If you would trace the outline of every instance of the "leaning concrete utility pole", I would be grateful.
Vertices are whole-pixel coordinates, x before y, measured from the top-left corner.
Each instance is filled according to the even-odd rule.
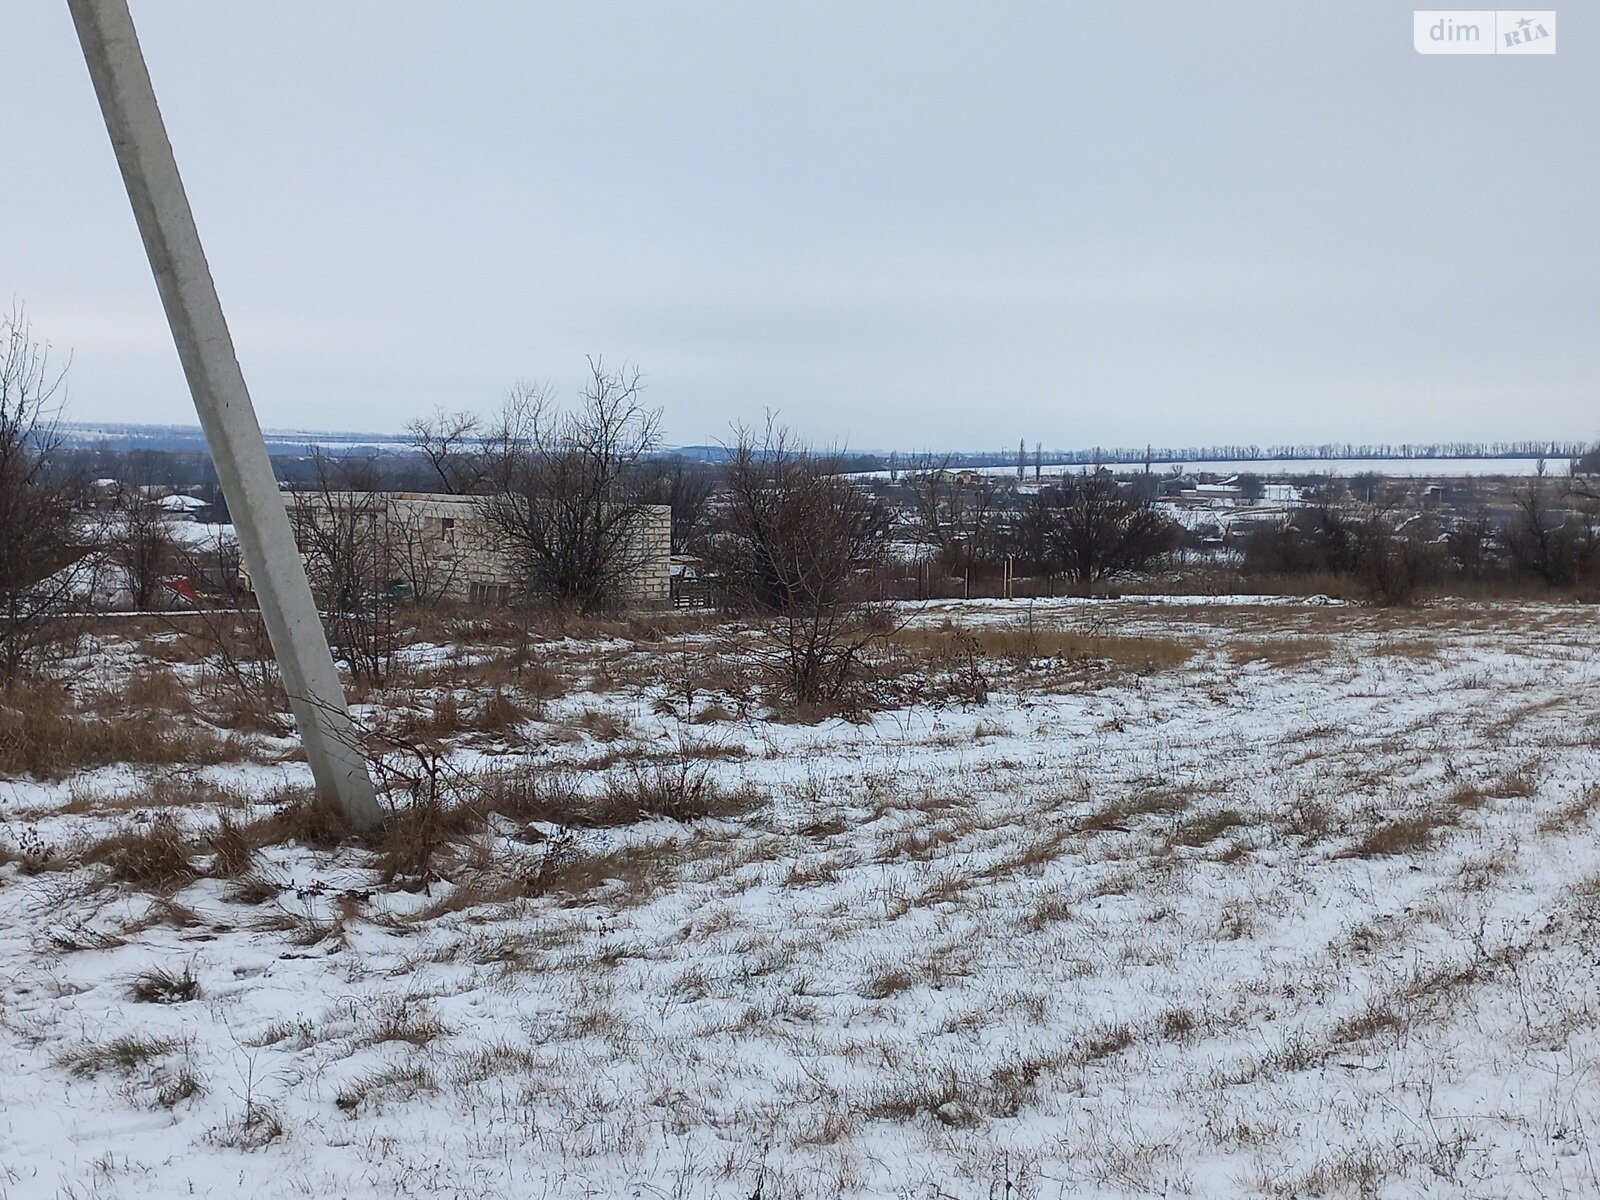
[[[342,689],[208,265],[125,0],[67,0],[192,396],[216,467],[319,793],[336,802],[359,829],[376,825],[382,814],[347,711]]]

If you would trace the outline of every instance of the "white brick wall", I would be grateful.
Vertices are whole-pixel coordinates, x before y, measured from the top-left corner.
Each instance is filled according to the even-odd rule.
[[[387,526],[383,534],[398,559],[404,559],[403,545],[412,556],[427,557],[430,572],[449,598],[500,600],[508,596],[512,578],[506,554],[496,543],[481,510],[479,498],[421,493],[386,493],[382,509]],[[628,555],[636,563],[623,586],[623,602],[639,608],[669,607],[671,602],[670,577],[671,509],[665,505],[644,505],[639,528]],[[287,493],[284,498],[297,524],[318,519],[318,510],[329,508],[329,501],[320,493]],[[368,496],[349,493],[334,496],[331,503],[348,505],[348,511],[373,507]]]

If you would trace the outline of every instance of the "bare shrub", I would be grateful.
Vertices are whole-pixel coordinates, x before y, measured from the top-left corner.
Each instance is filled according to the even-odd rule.
[[[372,682],[386,677],[395,647],[393,608],[388,589],[395,574],[392,540],[382,476],[374,462],[359,458],[331,459],[320,451],[313,455],[314,480],[310,491],[297,497],[289,512],[306,562],[308,578],[323,614],[330,646],[358,681]]]
[[[142,472],[142,478],[119,487],[110,523],[107,529],[109,561],[119,569],[130,606],[136,611],[143,612],[166,607],[171,594],[165,582],[176,573],[180,558],[166,512],[161,506],[157,490],[149,481],[149,472]]]
[[[287,718],[288,702],[264,621],[238,580],[238,547],[220,539],[207,550],[190,547],[182,558],[191,576],[201,576],[206,555],[220,561],[225,585],[181,619],[169,624],[188,656],[199,662],[202,669],[197,694],[204,698],[213,720],[230,729],[286,736],[294,728]]]
[[[1359,526],[1358,575],[1376,603],[1393,606],[1408,606],[1414,603],[1427,585],[1438,579],[1443,572],[1445,551],[1432,535],[1432,528],[1420,518],[1399,519],[1385,512],[1374,512]]]
[[[753,650],[758,663],[800,713],[822,713],[848,703],[863,651],[891,631],[894,623],[869,599],[870,569],[882,563],[887,543],[889,517],[879,499],[841,474],[835,460],[815,453],[769,422],[762,436],[740,428],[727,465],[726,504],[706,551],[732,605],[763,617],[762,638]]]
[[[51,367],[49,346],[35,340],[24,312],[16,308],[0,318],[0,685],[38,667],[43,657],[68,634],[62,616],[71,605],[78,578],[73,566],[82,555],[73,530],[74,511],[70,487],[56,468],[60,441],[56,431],[57,397],[65,372]]]
[[[1121,486],[1109,472],[1103,470],[1062,478],[1059,483],[1043,488],[1018,519],[1015,533],[1021,558],[1047,575],[1064,575],[1085,587],[1123,573],[1143,571],[1177,547],[1181,531],[1175,522],[1156,510],[1150,498],[1133,488]]]
[[[985,474],[973,475],[949,469],[949,460],[924,456],[909,467],[907,479],[911,496],[914,537],[931,551],[935,562],[946,571],[969,571],[995,554],[1005,515],[997,480]]]
[[[594,613],[617,605],[644,549],[639,537],[643,498],[638,468],[659,442],[660,413],[641,404],[642,381],[636,369],[608,369],[600,359],[590,359],[590,378],[574,411],[561,411],[544,390],[526,387],[515,389],[485,443],[486,467],[480,483],[486,493],[481,507],[490,530],[510,559],[515,591],[523,598]]]
[[[749,793],[728,791],[718,783],[706,763],[683,756],[674,762],[633,769],[625,780],[614,780],[606,787],[603,803],[614,812],[634,812],[635,818],[656,817],[682,822],[705,818],[729,819],[747,812],[753,799]]]

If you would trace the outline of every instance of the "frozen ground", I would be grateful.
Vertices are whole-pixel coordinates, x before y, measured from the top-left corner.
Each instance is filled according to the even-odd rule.
[[[1600,647],[1593,609],[1547,606],[1458,607],[1398,615],[1325,605],[1192,604],[1170,601],[1037,605],[1033,628],[1175,641],[1193,652],[1162,670],[993,666],[987,704],[907,704],[860,723],[778,724],[752,718],[686,722],[714,696],[674,699],[673,674],[607,672],[524,722],[515,747],[453,737],[457,764],[543,771],[564,760],[614,775],[642,756],[695,763],[741,801],[715,817],[579,827],[495,818],[417,891],[385,884],[368,849],[264,846],[245,889],[210,872],[164,891],[111,882],[73,848],[171,811],[193,832],[216,825],[196,780],[262,796],[304,767],[237,762],[186,772],[185,789],[151,792],[151,772],[113,767],[52,783],[0,782],[0,1034],[0,1197],[658,1197],[1591,1196],[1600,1194]],[[974,627],[1017,621],[1023,606],[938,604],[919,619]],[[671,660],[679,649],[632,647],[562,643],[564,654]],[[412,652],[436,665],[484,658],[437,645]],[[132,655],[106,652],[101,671],[131,670]]]

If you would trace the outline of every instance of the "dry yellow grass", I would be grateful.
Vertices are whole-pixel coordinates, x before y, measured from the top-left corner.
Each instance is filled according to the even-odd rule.
[[[0,692],[0,777],[30,775],[42,779],[61,779],[74,772],[115,763],[200,765],[221,762],[235,755],[239,747],[208,726],[182,721],[161,710],[141,710],[106,713],[96,709],[101,697],[89,697],[87,703],[79,703],[63,685],[50,682],[17,683]]]
[[[892,645],[932,658],[958,658],[972,653],[987,659],[1026,663],[1047,659],[1068,662],[1106,662],[1129,670],[1146,671],[1172,668],[1184,663],[1193,652],[1193,644],[1172,638],[1090,633],[1057,628],[1031,628],[1024,623],[972,626],[948,623],[936,626],[910,626],[897,630],[889,637]]]
[[[1249,640],[1237,642],[1230,646],[1229,654],[1236,663],[1243,664],[1261,662],[1280,668],[1299,666],[1308,662],[1325,660],[1333,654],[1333,643],[1325,637],[1298,637]]]

